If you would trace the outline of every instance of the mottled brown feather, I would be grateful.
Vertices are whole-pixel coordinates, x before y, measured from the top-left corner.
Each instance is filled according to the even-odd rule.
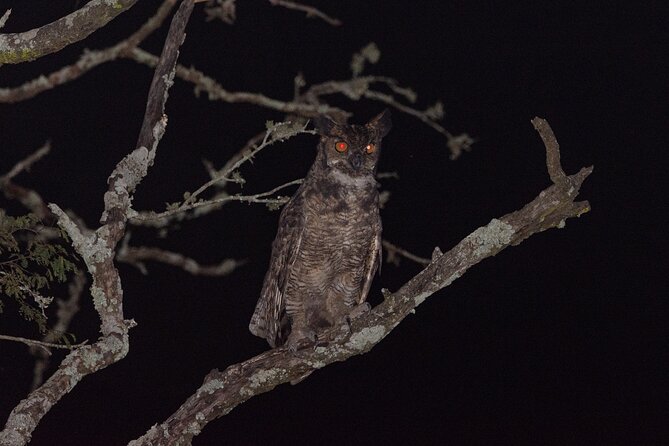
[[[272,246],[270,263],[259,299],[249,325],[250,331],[255,335],[266,339],[273,348],[286,343],[293,349],[302,341],[319,339],[327,328],[343,322],[354,308],[365,301],[374,275],[381,263],[381,222],[379,214],[379,196],[375,177],[382,137],[390,130],[390,117],[387,110],[363,126],[338,124],[326,118],[317,119],[316,124],[321,136],[316,159],[301,186],[281,212],[277,234]],[[335,150],[336,142],[345,141],[348,148],[344,153]],[[376,151],[366,151],[367,144],[375,144]]]

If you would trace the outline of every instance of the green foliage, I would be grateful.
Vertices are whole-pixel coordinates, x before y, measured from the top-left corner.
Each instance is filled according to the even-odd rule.
[[[45,311],[54,298],[43,295],[52,284],[66,281],[69,272],[73,272],[76,268],[65,248],[59,243],[67,240],[66,234],[59,230],[57,239],[40,237],[40,221],[33,213],[17,217],[8,216],[0,209],[0,313],[4,310],[5,299],[10,298],[15,300],[19,307],[19,312],[27,321],[34,321],[42,335],[47,331],[47,320]]]

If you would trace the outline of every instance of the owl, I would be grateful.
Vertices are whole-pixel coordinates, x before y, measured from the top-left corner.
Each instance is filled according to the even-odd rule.
[[[381,263],[381,221],[379,213],[378,185],[375,178],[382,140],[391,128],[390,112],[386,110],[363,126],[339,124],[326,117],[315,118],[315,126],[320,136],[316,158],[303,183],[282,210],[277,234],[273,243],[269,268],[265,276],[262,291],[249,325],[252,334],[266,339],[271,347],[286,345],[292,350],[327,341],[326,334],[330,329],[346,322],[348,317],[369,308],[365,301],[374,275]]]

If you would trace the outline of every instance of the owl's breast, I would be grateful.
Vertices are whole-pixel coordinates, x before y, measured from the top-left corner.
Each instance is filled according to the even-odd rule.
[[[364,189],[339,187],[335,193],[323,194],[317,193],[305,198],[305,229],[302,241],[306,248],[302,253],[315,252],[321,253],[319,258],[329,263],[355,263],[360,262],[368,255],[373,240],[378,234],[381,228],[378,206],[378,192],[376,187],[369,187]]]

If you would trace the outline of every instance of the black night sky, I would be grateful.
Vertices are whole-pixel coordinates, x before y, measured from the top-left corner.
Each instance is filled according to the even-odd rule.
[[[660,2],[581,2],[363,1],[307,1],[343,21],[341,28],[259,0],[239,1],[235,25],[205,21],[202,4],[194,8],[179,62],[200,69],[231,91],[259,92],[281,100],[291,100],[295,75],[301,71],[309,84],[350,77],[350,56],[372,40],[381,48],[381,60],[365,72],[393,77],[418,93],[417,109],[444,101],[444,127],[454,134],[466,132],[478,139],[471,152],[451,162],[444,137],[414,118],[393,109],[393,129],[385,140],[380,171],[396,171],[400,178],[383,180],[381,187],[392,194],[382,213],[385,239],[427,258],[437,244],[444,252],[481,225],[523,206],[549,185],[543,144],[529,122],[535,116],[546,117],[558,137],[567,174],[592,164],[596,167],[579,196],[590,201],[593,211],[488,259],[423,304],[370,353],[319,370],[297,386],[284,385],[251,400],[206,427],[193,444],[256,444],[669,445],[667,313],[666,156],[668,54],[667,7]],[[197,278],[168,266],[150,263],[148,277],[126,264],[118,265],[123,283],[125,317],[137,320],[126,359],[84,379],[45,416],[33,435],[33,445],[123,445],[171,415],[213,368],[222,369],[264,351],[268,345],[248,332],[247,325],[262,284],[279,215],[260,205],[231,204],[211,216],[181,224],[164,238],[147,229],[134,229],[131,242],[178,251],[207,264],[231,257],[248,261],[227,278]],[[0,104],[0,174],[50,139],[52,154],[15,180],[96,225],[102,210],[106,179],[120,159],[134,148],[153,71],[127,59],[100,66],[77,80],[18,104]],[[209,179],[202,158],[220,166],[269,120],[282,121],[282,113],[246,104],[228,104],[195,97],[191,85],[177,79],[167,105],[169,124],[155,164],[135,194],[134,208],[160,210]],[[77,60],[84,48],[105,48],[132,33],[151,15],[160,1],[141,2],[87,39],[33,63],[0,67],[0,87],[14,86]],[[304,175],[314,157],[315,136],[303,135],[264,151],[243,170],[246,192],[260,192]],[[4,342],[0,343],[0,425],[29,389],[34,361],[24,345]],[[22,32],[57,19],[81,6],[81,1],[13,0],[0,3],[14,10],[3,32]],[[381,287],[396,290],[421,268],[404,259],[398,267],[386,263],[369,296],[373,305],[381,300]],[[98,321],[87,293],[70,328],[80,340],[98,338]],[[384,108],[382,103],[331,97],[330,103],[354,112],[353,122],[364,122]],[[0,333],[37,338],[34,327],[9,310],[0,316]],[[167,23],[141,46],[158,54],[167,31]],[[13,215],[25,210],[1,197],[0,205]],[[52,367],[65,355],[55,352]]]

